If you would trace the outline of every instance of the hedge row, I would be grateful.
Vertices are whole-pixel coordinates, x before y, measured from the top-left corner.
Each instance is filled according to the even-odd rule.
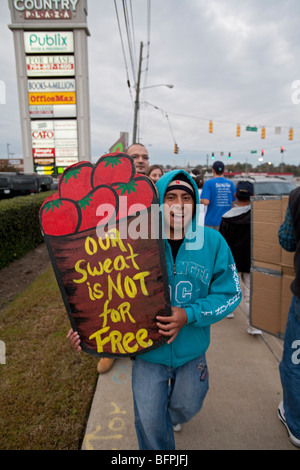
[[[12,261],[20,258],[43,242],[43,237],[40,229],[38,216],[40,207],[44,200],[54,191],[50,191],[41,193],[9,199],[0,201],[0,269],[4,268]]]

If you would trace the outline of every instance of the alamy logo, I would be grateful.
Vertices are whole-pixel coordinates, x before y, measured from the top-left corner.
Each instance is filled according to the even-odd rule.
[[[292,103],[295,104],[299,104],[300,102],[300,80],[295,80],[292,84],[292,89],[296,89],[295,90],[292,94]]]
[[[0,80],[0,105],[2,104],[6,104],[6,86],[4,81]]]
[[[298,365],[300,364],[300,340],[295,340],[292,345],[292,349],[296,349],[296,350],[292,355],[292,360],[293,364]]]
[[[121,224],[118,228],[118,234],[120,239],[125,239],[128,237],[134,240],[141,239],[155,239],[159,238],[160,234],[155,228],[160,226],[161,213],[163,218],[169,220],[164,226],[164,232],[161,234],[163,238],[170,239],[172,234],[175,240],[181,239],[183,227],[189,225],[192,217],[192,213],[188,207],[192,205],[187,204],[184,211],[175,204],[171,206],[164,204],[160,206],[157,204],[151,204],[151,231],[148,225],[148,220],[143,219],[143,213],[147,213],[147,207],[141,203],[137,203],[130,206],[131,215],[136,213],[137,217],[129,220],[128,224]],[[117,214],[115,206],[108,203],[98,205],[96,212],[96,216],[102,218],[96,228],[97,238],[105,240],[109,231],[116,232]],[[204,243],[204,227],[200,224],[196,227],[191,228],[184,234],[187,241],[186,246],[186,250],[198,250],[202,248]],[[119,213],[127,213],[127,203],[128,201],[126,196],[119,196]],[[172,228],[169,222],[173,213],[180,216],[174,223]],[[200,210],[202,210],[201,205],[198,205]]]
[[[6,347],[4,342],[2,341],[0,341],[0,364],[6,364]]]

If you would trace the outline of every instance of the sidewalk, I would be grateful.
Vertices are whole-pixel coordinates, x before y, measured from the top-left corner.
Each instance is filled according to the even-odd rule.
[[[190,422],[183,425],[182,431],[176,434],[176,450],[298,450],[289,441],[285,428],[277,417],[277,407],[282,397],[282,392],[278,368],[282,353],[283,342],[269,335],[251,336],[246,332],[246,319],[240,306],[236,311],[234,319],[225,319],[211,327],[211,344],[207,354],[207,359],[210,376],[210,388],[202,409]],[[82,450],[138,450],[138,446],[134,426],[131,384],[131,374],[132,360],[125,358],[116,361],[112,370],[108,373],[99,377],[82,447]]]

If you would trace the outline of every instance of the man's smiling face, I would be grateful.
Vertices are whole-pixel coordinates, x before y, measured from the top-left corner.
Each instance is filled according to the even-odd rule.
[[[165,231],[170,235],[170,239],[180,239],[184,238],[184,234],[187,227],[190,222],[191,222],[195,205],[194,198],[187,192],[183,190],[179,189],[173,189],[165,194],[164,201],[164,215]]]

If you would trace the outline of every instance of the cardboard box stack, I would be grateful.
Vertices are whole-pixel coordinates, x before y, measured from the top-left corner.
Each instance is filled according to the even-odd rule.
[[[281,225],[284,220],[288,203],[288,196],[279,197],[259,196],[253,198],[251,203],[252,207],[252,219],[251,230],[252,234],[251,249],[252,254],[251,267],[251,291],[250,324],[255,327],[282,339],[284,335],[287,318],[292,296],[290,285],[295,275],[294,270],[294,253],[287,252],[281,248],[278,239],[278,231]]]

